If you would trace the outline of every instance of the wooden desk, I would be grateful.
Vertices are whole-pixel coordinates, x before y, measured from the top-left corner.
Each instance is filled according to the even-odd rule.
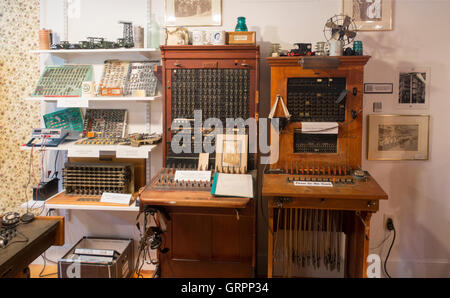
[[[163,234],[165,247],[170,248],[166,254],[159,254],[161,269],[161,277],[182,278],[248,278],[254,276],[256,243],[255,199],[246,198],[218,197],[212,196],[209,191],[199,191],[179,190],[167,188],[162,190],[152,187],[157,179],[158,175],[156,175],[140,196],[141,210],[146,206],[163,206],[170,216],[167,225],[167,231]],[[256,171],[252,171],[254,182],[256,177]]]
[[[343,231],[346,235],[346,254],[344,268],[344,276],[356,278],[365,277],[367,265],[366,260],[369,253],[369,236],[371,215],[379,210],[379,201],[388,199],[387,195],[374,179],[369,174],[365,181],[356,181],[352,184],[336,184],[332,187],[295,186],[287,181],[300,178],[309,180],[313,176],[286,174],[264,174],[262,196],[267,199],[269,219],[268,246],[268,278],[273,277],[274,235],[276,228],[274,224],[275,210],[283,210],[282,215],[290,218],[300,209],[329,210],[340,210],[344,212],[344,220]],[[328,178],[325,176],[315,176],[322,178]]]
[[[37,217],[31,222],[27,224],[21,224],[17,226],[17,230],[20,234],[13,238],[5,248],[0,248],[0,277],[4,278],[21,277],[25,277],[29,276],[28,266],[32,262],[51,246],[56,245],[60,246],[64,244],[64,217],[56,216],[54,217]],[[29,241],[22,242],[26,237]]]

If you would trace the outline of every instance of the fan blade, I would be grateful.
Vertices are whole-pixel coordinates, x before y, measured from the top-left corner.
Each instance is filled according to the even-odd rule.
[[[345,18],[343,22],[343,26],[345,27],[348,27],[351,23],[351,18],[349,16],[345,16]]]
[[[340,31],[335,29],[332,30],[331,39],[339,40],[340,35]]]
[[[349,38],[353,38],[357,36],[355,35],[358,34],[354,31],[347,31],[346,33],[345,31],[345,35]]]
[[[336,24],[332,21],[328,21],[326,24],[326,28],[327,27],[334,29],[339,29],[340,26]]]

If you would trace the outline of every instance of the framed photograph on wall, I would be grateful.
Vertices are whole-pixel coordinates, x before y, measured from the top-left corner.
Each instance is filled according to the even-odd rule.
[[[429,105],[430,84],[431,80],[430,75],[430,67],[415,67],[413,68],[405,68],[398,70],[398,82],[396,82],[396,92],[399,96],[396,100],[396,107],[402,109],[427,109]]]
[[[392,30],[392,4],[393,0],[343,0],[343,14],[350,16],[355,22],[358,31],[383,31]]]
[[[165,12],[166,26],[222,26],[221,6],[221,0],[165,0]]]
[[[368,115],[368,160],[428,160],[429,156],[429,115]]]

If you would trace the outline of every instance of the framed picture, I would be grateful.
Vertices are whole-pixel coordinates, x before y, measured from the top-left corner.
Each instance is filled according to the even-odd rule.
[[[350,16],[355,22],[358,31],[383,31],[392,30],[392,4],[393,0],[343,0],[343,14]]]
[[[429,88],[431,80],[430,79],[430,67],[420,67],[418,68],[414,68],[400,69],[398,72],[398,81],[396,85],[396,90],[398,97],[396,104],[396,108],[407,109],[425,109],[429,107]]]
[[[221,7],[221,0],[165,0],[166,22],[166,26],[222,26]]]
[[[247,170],[248,137],[248,135],[244,134],[218,134],[216,137],[216,162],[215,167],[218,172],[233,173],[239,173],[244,174]]]
[[[392,94],[393,92],[393,83],[365,83],[364,86],[364,93],[369,94]]]
[[[429,157],[428,142],[429,144],[429,115],[368,115],[368,160],[427,160]]]

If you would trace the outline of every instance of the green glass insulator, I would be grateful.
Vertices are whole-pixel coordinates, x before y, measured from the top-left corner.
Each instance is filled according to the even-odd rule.
[[[235,31],[248,31],[247,24],[246,26],[246,21],[245,17],[238,17],[238,21],[236,26]]]

